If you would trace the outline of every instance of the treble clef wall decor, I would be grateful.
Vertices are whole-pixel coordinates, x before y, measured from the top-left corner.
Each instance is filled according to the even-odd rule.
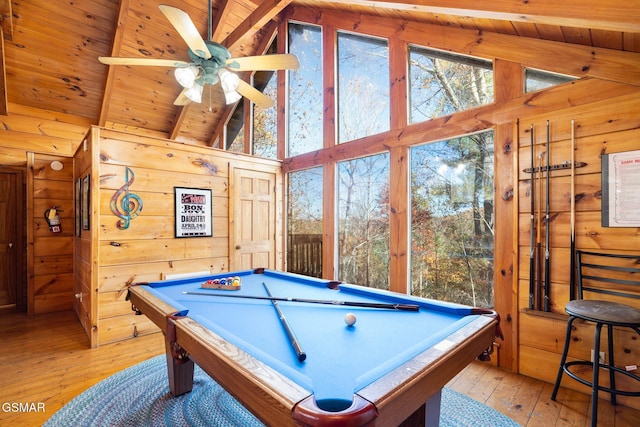
[[[111,199],[110,206],[113,214],[121,219],[117,222],[117,227],[120,229],[128,229],[131,220],[138,216],[142,209],[142,201],[138,195],[129,192],[129,187],[134,181],[134,173],[129,167],[125,167],[125,184],[115,192]]]

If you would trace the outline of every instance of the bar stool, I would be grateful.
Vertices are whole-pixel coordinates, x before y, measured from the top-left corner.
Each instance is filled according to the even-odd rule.
[[[555,401],[562,377],[564,373],[581,383],[592,388],[591,426],[595,427],[597,423],[598,391],[611,393],[611,404],[616,405],[616,395],[633,396],[640,396],[640,391],[617,390],[615,383],[616,372],[640,382],[640,376],[616,366],[614,362],[613,326],[630,328],[640,335],[640,309],[617,301],[623,298],[633,298],[640,299],[640,255],[607,254],[583,251],[576,251],[577,277],[577,299],[567,302],[565,310],[570,316],[567,325],[564,348],[551,399]],[[571,338],[572,324],[577,319],[595,324],[594,332],[593,359],[598,358],[598,362],[582,360],[566,362]],[[607,327],[608,345],[608,363],[599,362],[600,336],[603,325]],[[591,366],[593,371],[592,382],[580,377],[569,369],[575,365]],[[607,369],[609,373],[609,387],[599,384],[599,369]],[[585,291],[611,297],[607,300],[583,299]]]

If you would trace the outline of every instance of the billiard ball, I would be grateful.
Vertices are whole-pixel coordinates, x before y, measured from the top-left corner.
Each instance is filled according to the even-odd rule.
[[[345,316],[344,320],[347,325],[349,326],[353,326],[356,322],[356,318],[355,314],[351,313],[347,313]]]

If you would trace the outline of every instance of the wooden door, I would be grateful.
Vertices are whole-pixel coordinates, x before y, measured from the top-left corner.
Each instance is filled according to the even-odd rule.
[[[234,168],[231,175],[229,216],[230,224],[230,271],[258,268],[262,267],[275,269],[276,240],[275,233],[276,228],[275,221],[276,199],[275,195],[276,175],[272,173],[238,168]]]
[[[18,184],[19,180],[17,174],[0,172],[0,307],[7,306],[15,306],[18,302],[17,297],[19,278],[19,267],[21,264],[19,257],[22,251],[19,234],[22,230],[18,222],[18,214],[23,214],[18,202]]]

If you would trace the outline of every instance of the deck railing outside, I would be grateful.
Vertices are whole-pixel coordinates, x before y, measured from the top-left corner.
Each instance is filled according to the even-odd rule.
[[[290,234],[288,237],[287,262],[287,271],[314,277],[322,277],[322,234]]]

